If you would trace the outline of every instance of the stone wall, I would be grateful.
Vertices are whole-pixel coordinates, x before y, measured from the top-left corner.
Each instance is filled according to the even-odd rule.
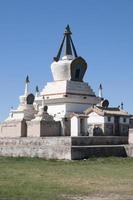
[[[62,134],[64,136],[70,136],[71,135],[70,131],[71,133],[70,129],[71,131],[71,126],[70,119],[68,118],[63,118],[61,124],[62,122],[62,131],[63,129]]]
[[[130,128],[129,131],[128,141],[129,145],[126,147],[127,153],[128,151],[128,156],[131,157],[133,157],[133,128]]]
[[[118,136],[95,136],[89,137],[86,136],[82,137],[72,137],[72,146],[82,146],[97,145],[115,145],[128,144],[128,137],[126,136],[120,136],[122,137]]]
[[[124,135],[122,136],[128,136],[129,129],[129,125],[127,124],[120,124],[120,136]]]
[[[61,126],[60,122],[50,121],[41,121],[41,126],[40,135],[41,137],[48,136],[60,136],[61,134]]]
[[[26,137],[28,138],[0,138],[0,156],[19,157],[38,157],[48,159],[66,159],[70,160],[71,158],[71,138],[69,137],[54,137],[36,138],[32,138]]]
[[[131,128],[129,129],[129,133],[128,140],[129,144],[133,144],[133,128]]]
[[[93,130],[93,136],[100,136],[104,135],[103,128],[103,124],[95,124]]]
[[[91,157],[98,157],[115,156],[119,156],[126,157],[127,155],[131,156],[133,152],[133,151],[129,154],[130,150],[131,151],[128,144],[128,137],[122,136],[95,136],[91,137],[72,137],[72,140],[71,159],[75,160],[76,159],[87,159]]]
[[[33,121],[35,120],[27,122],[27,136],[30,137],[38,137],[59,136],[61,135],[61,127],[60,122],[52,121]]]
[[[113,124],[111,123],[105,123],[104,126],[104,135],[111,136],[113,136]]]
[[[5,137],[9,138],[16,137],[26,137],[27,135],[27,126],[25,120],[13,120],[9,121],[6,121],[1,124],[0,125],[0,137]]]
[[[13,138],[0,138],[0,156],[17,157],[38,157],[46,159],[65,159],[69,160],[74,159],[81,159],[88,158],[94,156],[126,156],[133,157],[133,144],[128,144],[128,137],[111,136],[103,137],[105,136],[93,137],[70,137],[64,136],[66,137],[60,136],[62,137],[25,137],[17,138],[19,137]]]
[[[133,115],[130,119],[129,123],[129,127],[132,128],[133,128]]]

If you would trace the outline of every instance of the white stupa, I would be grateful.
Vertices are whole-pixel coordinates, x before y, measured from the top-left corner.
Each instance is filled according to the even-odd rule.
[[[53,116],[57,120],[62,118],[69,117],[70,113],[75,112],[82,112],[89,107],[98,103],[101,101],[101,98],[97,97],[89,85],[89,84],[83,81],[84,76],[87,68],[87,64],[86,62],[82,57],[78,56],[72,40],[71,35],[72,34],[68,25],[65,30],[63,40],[61,44],[60,48],[56,57],[54,57],[54,60],[51,65],[51,69],[54,81],[52,82],[48,82],[40,94],[40,97],[37,98],[37,104],[38,102],[41,106],[41,99],[43,98],[45,99],[45,103],[48,107],[48,113]],[[63,53],[62,53],[64,49],[64,55],[62,55]],[[36,103],[36,98],[35,101]]]
[[[34,95],[30,93],[29,92],[29,78],[27,75],[25,82],[25,87],[24,94],[19,97],[19,101],[20,100],[18,108],[14,110],[15,109],[11,109],[10,112],[9,117],[5,120],[8,121],[21,120],[25,120],[29,121],[33,119],[35,116],[33,115],[35,115],[37,111],[35,109],[33,105],[34,99]]]

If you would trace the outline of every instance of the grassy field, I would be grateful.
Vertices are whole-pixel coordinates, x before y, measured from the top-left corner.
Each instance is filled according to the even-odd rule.
[[[80,199],[87,200],[94,200],[107,199],[113,200],[117,199],[124,200],[133,200],[133,159],[127,158],[105,158],[93,159],[81,161],[56,161],[52,160],[48,161],[42,159],[32,158],[0,158],[0,200],[61,200],[72,199],[76,200]]]

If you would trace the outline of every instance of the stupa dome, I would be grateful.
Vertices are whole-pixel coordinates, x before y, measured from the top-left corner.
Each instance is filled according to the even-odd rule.
[[[71,80],[71,69],[70,71],[71,66],[72,58],[70,60],[68,56],[65,56],[60,60],[56,62],[55,60],[51,65],[51,70],[53,75],[54,81],[67,80]]]

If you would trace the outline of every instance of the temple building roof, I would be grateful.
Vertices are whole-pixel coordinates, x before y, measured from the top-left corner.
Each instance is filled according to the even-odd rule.
[[[120,109],[122,108],[116,107],[107,107],[95,106],[90,108],[89,108],[84,111],[85,114],[89,114],[93,112],[94,112],[102,116],[109,115],[125,116],[129,116],[128,112],[124,110]]]

